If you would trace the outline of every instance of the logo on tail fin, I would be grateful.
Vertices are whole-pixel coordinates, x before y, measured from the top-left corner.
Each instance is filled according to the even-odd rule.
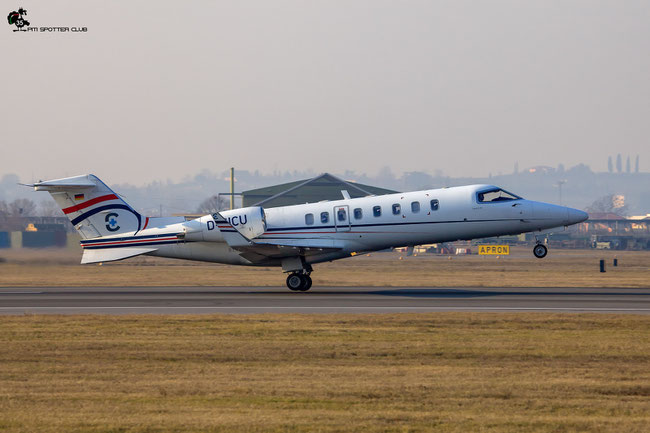
[[[106,229],[111,232],[119,231],[120,227],[117,223],[117,219],[116,219],[119,215],[116,213],[110,213],[106,215],[105,219],[106,225]]]

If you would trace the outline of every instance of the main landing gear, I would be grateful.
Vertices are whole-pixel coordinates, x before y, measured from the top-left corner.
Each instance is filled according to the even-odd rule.
[[[290,290],[298,292],[304,292],[309,290],[313,284],[310,275],[313,269],[309,263],[306,263],[304,257],[300,256],[301,257],[291,257],[285,258],[282,262],[283,271],[289,273],[286,280],[286,285]]]
[[[287,276],[286,284],[289,289],[293,291],[300,291],[304,292],[309,290],[312,285],[312,280],[308,273],[300,272],[294,272]]]

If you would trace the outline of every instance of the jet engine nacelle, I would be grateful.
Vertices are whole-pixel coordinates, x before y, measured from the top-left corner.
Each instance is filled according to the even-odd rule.
[[[266,232],[266,219],[264,209],[258,205],[253,207],[250,207],[225,211],[219,213],[243,236],[250,241]]]

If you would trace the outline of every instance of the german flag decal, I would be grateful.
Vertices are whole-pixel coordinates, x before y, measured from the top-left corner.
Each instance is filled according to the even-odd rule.
[[[84,194],[75,194],[74,197],[75,201],[79,201],[84,200]]]

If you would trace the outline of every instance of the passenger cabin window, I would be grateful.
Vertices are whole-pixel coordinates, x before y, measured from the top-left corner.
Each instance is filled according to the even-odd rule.
[[[433,211],[437,211],[439,208],[439,201],[438,199],[434,199],[430,201],[431,210]]]
[[[329,212],[322,212],[320,216],[321,222],[322,224],[328,223],[329,219]]]
[[[380,217],[382,212],[381,211],[381,206],[374,206],[373,209],[373,216],[376,217]]]
[[[477,196],[477,201],[483,203],[492,202],[511,201],[521,199],[521,197],[517,196],[502,189],[495,188],[495,189],[480,192]]]
[[[337,217],[338,221],[345,222],[347,219],[346,211],[345,208],[339,208],[337,211]]]
[[[311,213],[309,213],[305,215],[305,223],[308,225],[313,225],[314,223],[314,215]]]
[[[395,215],[399,215],[401,212],[401,208],[400,204],[393,204],[392,207],[392,213]]]
[[[411,209],[412,213],[416,213],[420,212],[420,202],[416,201],[415,201],[411,203]]]
[[[354,218],[358,220],[361,219],[362,219],[363,215],[362,209],[360,208],[355,208],[354,211]]]

